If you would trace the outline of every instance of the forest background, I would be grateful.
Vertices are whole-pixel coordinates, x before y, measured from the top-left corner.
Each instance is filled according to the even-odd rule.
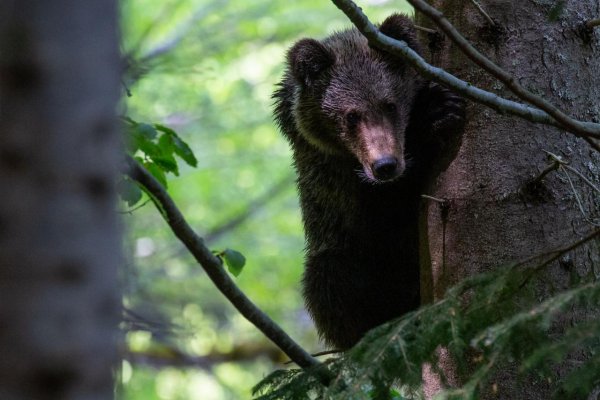
[[[287,144],[278,132],[271,116],[271,94],[283,71],[285,50],[300,37],[322,37],[350,25],[348,19],[332,3],[306,0],[290,2],[230,0],[123,0],[121,4],[122,50],[129,58],[128,72],[124,82],[129,95],[123,100],[124,113],[137,122],[161,124],[172,128],[190,145],[198,160],[198,168],[180,167],[179,176],[168,175],[168,189],[188,221],[205,240],[209,248],[220,251],[230,247],[246,255],[247,265],[235,281],[247,295],[311,353],[322,350],[309,317],[304,310],[299,288],[302,270],[303,237],[290,153]],[[126,342],[129,349],[121,369],[119,394],[122,399],[165,400],[192,399],[213,400],[250,398],[250,388],[286,360],[285,356],[227,302],[168,228],[152,204],[143,199],[133,212],[123,203],[123,221],[126,231],[126,267],[123,271]],[[413,13],[404,1],[370,0],[360,4],[373,21],[380,21],[393,12]]]

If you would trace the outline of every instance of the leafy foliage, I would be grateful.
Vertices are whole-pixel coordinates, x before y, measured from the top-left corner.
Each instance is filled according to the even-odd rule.
[[[556,293],[540,302],[539,295],[540,280],[534,279],[544,272],[549,260],[544,260],[535,265],[516,264],[470,278],[450,289],[444,299],[372,330],[347,355],[328,361],[327,366],[336,377],[328,388],[314,380],[310,373],[294,372],[272,374],[253,389],[257,399],[387,399],[395,397],[388,392],[392,386],[401,386],[410,398],[419,398],[422,384],[422,365],[429,364],[435,372],[442,352],[448,351],[464,384],[459,388],[447,390],[440,397],[451,399],[478,399],[484,394],[496,391],[495,374],[505,368],[514,368],[522,376],[535,377],[542,384],[554,384],[556,398],[584,399],[600,382],[600,323],[589,316],[600,306],[600,280],[591,279],[565,291]],[[558,323],[564,310],[580,310],[571,328],[562,329]],[[569,365],[569,374],[561,377],[555,375],[553,367],[560,365]]]
[[[197,159],[187,143],[181,139],[175,131],[161,124],[152,124],[137,122],[128,117],[124,117],[127,146],[128,153],[136,158],[163,186],[168,187],[166,174],[170,173],[179,176],[179,167],[175,155],[180,158],[189,165],[193,167],[197,167]],[[141,189],[127,178],[123,178],[120,184],[119,191],[122,199],[131,207],[142,199]]]
[[[176,155],[192,167],[197,167],[197,160],[194,154],[188,145],[177,134],[174,130],[159,124],[150,124],[137,122],[125,116],[124,120],[126,123],[128,137],[128,150],[131,155],[142,154],[137,156],[138,160],[142,161],[146,167],[151,164],[164,173],[172,173],[178,176],[180,171],[175,156]],[[155,175],[156,178],[164,184],[161,177]]]

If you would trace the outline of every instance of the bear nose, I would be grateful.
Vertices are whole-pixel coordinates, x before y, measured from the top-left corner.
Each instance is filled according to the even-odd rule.
[[[391,156],[387,156],[379,159],[375,161],[372,165],[372,170],[376,178],[382,180],[388,180],[396,177],[397,173],[398,161],[396,157]]]

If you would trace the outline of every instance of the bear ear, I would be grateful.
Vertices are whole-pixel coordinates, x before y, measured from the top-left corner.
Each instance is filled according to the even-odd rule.
[[[393,14],[386,18],[379,28],[380,32],[385,35],[394,39],[405,41],[409,47],[421,55],[422,51],[421,46],[417,39],[416,31],[412,20],[404,14]]]
[[[318,78],[320,74],[334,64],[335,58],[333,54],[321,43],[313,39],[302,39],[295,44],[288,52],[288,62],[291,67],[292,73],[296,80],[308,86],[309,86]]]

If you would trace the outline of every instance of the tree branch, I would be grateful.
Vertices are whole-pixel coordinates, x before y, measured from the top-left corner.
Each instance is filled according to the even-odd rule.
[[[503,114],[511,114],[532,122],[550,125],[565,129],[565,126],[546,112],[537,108],[505,99],[495,94],[476,87],[439,68],[430,65],[404,42],[393,39],[384,35],[369,21],[367,17],[355,3],[349,0],[331,0],[335,5],[346,14],[351,21],[370,43],[384,50],[397,55],[401,57],[416,69],[422,76],[444,85],[472,100],[485,105]],[[571,133],[581,137],[591,137],[600,138],[600,124],[585,122],[575,121],[575,125],[580,129],[574,130],[568,129]]]
[[[224,269],[220,260],[204,245],[203,240],[192,230],[171,198],[159,182],[135,160],[128,155],[126,159],[127,168],[125,172],[130,178],[142,185],[151,196],[153,201],[174,233],[183,243],[203,268],[213,283],[244,317],[254,325],[281,349],[291,360],[304,369],[323,365],[302,348],[284,331],[249,299],[236,285]]]
[[[293,179],[290,175],[286,175],[261,195],[249,202],[244,210],[236,216],[232,217],[225,222],[219,225],[214,227],[205,234],[204,237],[205,242],[210,243],[214,241],[226,233],[235,229],[241,225],[261,209],[270,201],[276,198],[288,188]]]
[[[225,353],[214,350],[205,355],[200,356],[189,354],[185,352],[177,347],[167,343],[159,343],[144,350],[125,349],[122,353],[124,358],[133,363],[151,366],[152,367],[190,367],[210,370],[216,365],[228,362],[238,362],[251,361],[261,358],[266,358],[275,363],[282,363],[286,357],[279,348],[263,340],[260,342],[250,342],[238,344],[230,351]]]
[[[443,31],[447,34],[451,41],[457,45],[465,55],[477,65],[500,81],[516,95],[523,100],[535,106],[544,111],[560,124],[564,129],[580,137],[600,137],[600,124],[582,122],[570,117],[549,102],[522,87],[515,78],[498,66],[472,46],[445,17],[443,13],[428,4],[422,0],[407,0],[413,7],[427,16]]]
[[[487,13],[479,3],[475,0],[471,0],[471,1],[477,9],[481,15],[483,15],[486,20],[492,25],[495,25],[495,22],[493,20]]]
[[[600,26],[600,18],[595,18],[597,19],[593,19],[586,22],[585,25],[590,29],[591,29],[597,26]]]
[[[216,2],[213,2],[206,6],[201,7],[195,11],[187,21],[178,24],[174,33],[167,39],[141,56],[138,61],[142,64],[146,64],[152,60],[170,51],[180,44],[180,42],[189,36],[189,31],[195,26],[197,26],[199,21],[203,19],[218,6],[222,5],[221,0]]]
[[[514,265],[512,269],[521,267],[533,261],[538,260],[543,257],[551,256],[549,258],[534,266],[524,278],[518,288],[521,288],[538,272],[567,253],[600,236],[600,228],[592,231],[583,238],[561,248],[555,249],[549,252],[530,257]]]
[[[519,262],[510,268],[518,268],[524,266],[540,259],[541,258],[551,256],[539,264],[533,267],[533,269],[537,270],[542,268],[559,258],[566,253],[573,250],[582,245],[594,239],[600,235],[600,229],[596,229],[591,231],[582,238],[574,242],[559,248],[554,249],[546,252],[529,257]]]

